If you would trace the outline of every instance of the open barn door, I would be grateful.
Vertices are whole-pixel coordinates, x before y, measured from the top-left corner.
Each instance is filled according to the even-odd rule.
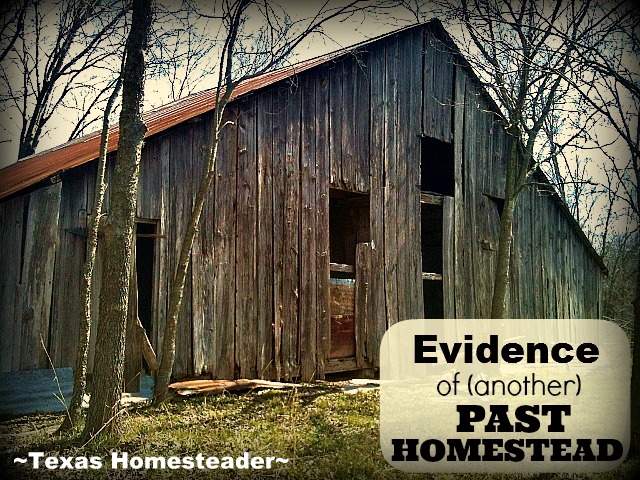
[[[366,358],[366,325],[369,318],[369,298],[371,247],[370,241],[369,196],[335,189],[330,189],[330,211],[329,215],[330,231],[330,345],[327,373],[365,368]]]
[[[151,369],[156,368],[154,360],[149,358],[149,354],[155,357],[150,345],[149,338],[151,338],[153,326],[154,306],[155,293],[158,283],[155,277],[156,241],[156,223],[139,221],[136,225],[136,235],[133,249],[133,258],[130,287],[125,356],[124,392],[140,392],[140,379],[144,358]]]

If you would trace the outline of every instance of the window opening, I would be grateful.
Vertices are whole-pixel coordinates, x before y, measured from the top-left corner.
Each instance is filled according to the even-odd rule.
[[[449,196],[454,196],[455,182],[454,153],[454,147],[452,143],[443,142],[433,138],[423,136],[421,144],[421,190]]]

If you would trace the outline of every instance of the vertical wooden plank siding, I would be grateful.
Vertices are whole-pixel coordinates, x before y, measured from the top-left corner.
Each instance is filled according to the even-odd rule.
[[[274,314],[274,296],[273,292],[274,258],[273,254],[274,234],[273,227],[274,223],[273,198],[273,123],[274,115],[271,90],[267,92],[257,98],[257,138],[259,138],[257,156],[258,194],[257,215],[257,302],[257,365],[258,375],[262,378],[267,378],[269,368],[274,371],[274,336],[273,332]]]
[[[411,67],[408,87],[409,93],[407,132],[407,150],[405,157],[408,163],[407,172],[407,195],[406,199],[408,203],[406,224],[409,228],[409,247],[406,252],[411,256],[408,263],[408,283],[406,288],[410,296],[408,317],[413,318],[422,318],[424,311],[422,288],[421,215],[420,199],[421,151],[422,109],[423,100],[422,96],[423,72],[422,65],[423,51],[423,32],[414,29],[411,34],[407,52]]]
[[[444,318],[455,318],[455,242],[455,202],[453,198],[446,196],[443,200],[443,233],[442,237],[443,259],[443,306]]]
[[[395,86],[394,125],[396,141],[393,146],[395,161],[395,171],[394,178],[387,179],[395,184],[395,197],[393,202],[395,206],[395,216],[388,219],[385,223],[394,222],[396,234],[397,283],[396,288],[398,307],[398,322],[411,317],[411,305],[410,254],[412,247],[410,232],[411,227],[408,209],[410,201],[411,188],[408,184],[410,175],[411,156],[415,153],[411,150],[410,138],[411,124],[417,119],[412,119],[409,110],[409,100],[412,94],[410,80],[412,63],[409,55],[411,42],[411,36],[406,35],[397,37],[397,63],[394,69],[395,79]]]
[[[383,207],[384,211],[384,246],[385,296],[387,307],[387,329],[399,321],[399,314],[398,284],[401,280],[398,270],[397,212],[397,142],[397,109],[398,81],[397,76],[400,66],[397,36],[392,36],[386,45],[385,70],[383,100],[384,135],[385,139],[384,150],[383,171],[385,176],[383,185],[384,197]]]
[[[210,188],[203,209],[198,230],[193,246],[191,258],[192,290],[192,348],[193,352],[192,367],[195,375],[211,373],[211,364],[216,361],[211,358],[212,346],[215,342],[214,336],[213,281],[214,274],[213,261],[213,242],[215,237],[214,214],[214,183]],[[212,117],[204,117],[193,124],[193,189],[195,195],[199,189],[201,180],[207,167],[210,143],[212,135],[213,121]]]
[[[464,236],[466,227],[464,214],[465,202],[465,197],[463,181],[464,158],[465,154],[464,149],[465,121],[464,113],[465,109],[466,89],[465,74],[461,67],[456,66],[454,76],[455,80],[454,103],[455,101],[454,118],[454,210],[454,263],[453,267],[455,288],[454,295],[456,318],[463,318],[467,316],[465,299],[466,291],[469,280],[465,275],[464,265],[465,260]]]
[[[235,255],[236,181],[237,132],[235,125],[229,124],[223,129],[216,159],[215,198],[215,234],[213,259],[214,265],[214,284],[213,319],[215,331],[215,342],[213,356],[212,375],[216,378],[234,378],[235,372],[234,332],[235,318]],[[237,117],[234,107],[227,107],[224,116],[224,121],[235,121]]]
[[[341,129],[335,133],[339,135],[333,140],[336,144],[341,142],[341,154],[340,158],[341,172],[340,185],[347,190],[355,190],[356,165],[357,159],[356,155],[357,145],[357,141],[355,137],[355,127],[357,119],[358,110],[357,73],[358,68],[356,59],[351,56],[347,56],[341,63],[343,76],[340,78],[342,85],[342,96],[335,99],[340,102],[340,106],[334,114],[338,114],[341,118],[340,124]]]
[[[182,244],[191,212],[193,197],[193,130],[191,125],[187,125],[171,133],[171,145],[169,205],[170,227],[168,234],[171,246],[169,253],[170,288],[176,270]],[[192,374],[192,293],[191,264],[187,274],[176,330],[176,353],[173,371],[175,378]]]
[[[330,353],[329,187],[369,194],[370,241],[356,248],[356,356],[346,362],[353,368],[379,367],[379,344],[388,327],[403,319],[423,316],[420,188],[421,134],[453,144],[454,197],[443,197],[443,273],[444,317],[488,317],[495,269],[499,215],[495,199],[503,196],[507,140],[483,90],[431,27],[422,26],[383,38],[360,51],[346,55],[235,101],[224,114],[231,122],[223,131],[216,161],[214,185],[204,207],[178,323],[175,378],[199,373],[217,378],[256,377],[311,380],[325,377]],[[42,335],[56,366],[68,366],[73,362],[81,306],[80,289],[85,252],[86,216],[92,208],[96,161],[61,174],[62,181],[0,202],[0,320],[0,371],[47,367],[39,342]],[[523,192],[517,204],[508,303],[511,317],[597,317],[602,307],[602,279],[596,262],[551,194],[530,189]],[[211,135],[212,115],[206,114],[147,140],[142,156],[137,217],[158,220],[157,232],[168,237],[156,241],[153,341],[157,351],[162,341],[168,294],[195,193],[204,172],[206,150]],[[94,288],[100,290],[100,269],[97,265]],[[114,156],[108,161],[108,178],[114,173]],[[97,299],[91,309],[97,314]]]
[[[0,207],[0,299],[0,372],[9,372],[15,370],[12,359],[16,343],[14,339],[14,333],[19,334],[21,319],[21,312],[18,306],[18,288],[20,281],[21,260],[23,247],[22,242],[25,200],[28,204],[28,193],[3,202]]]
[[[49,342],[49,318],[51,306],[55,260],[59,231],[58,226],[61,192],[61,182],[50,186],[36,190],[30,194],[22,267],[19,309],[17,313],[21,324],[21,341],[13,346],[19,349],[19,370],[29,370],[39,368],[50,368],[46,348]]]
[[[476,87],[467,77],[467,86],[465,92],[464,110],[465,114],[464,127],[464,162],[463,169],[464,173],[465,205],[465,224],[464,245],[465,253],[464,262],[465,278],[475,278],[476,272],[475,264],[477,253],[476,246],[477,240],[475,236],[477,225],[475,213],[476,206],[477,158],[477,118],[478,108]],[[476,310],[476,297],[474,288],[467,288],[465,318],[478,318]]]
[[[428,32],[425,36],[424,51],[424,86],[423,109],[423,131],[427,136],[447,142],[451,141],[453,134],[451,130],[453,110],[453,103],[452,99],[454,62],[446,46]]]
[[[286,256],[284,249],[285,223],[285,207],[284,188],[286,175],[285,166],[287,130],[286,126],[287,92],[285,88],[275,90],[273,98],[273,174],[273,246],[274,278],[273,282],[274,290],[274,359],[277,379],[283,378],[283,322],[285,314],[285,306],[283,284],[284,286],[284,260]]]
[[[371,254],[372,252],[370,243],[359,243],[356,247],[355,286],[355,332],[356,354],[356,368],[365,368],[366,350],[366,335],[367,323],[371,317],[371,292],[370,288],[371,268]]]
[[[329,186],[330,182],[329,121],[329,71],[323,67],[316,78],[315,87],[315,137],[316,201],[316,317],[317,353],[317,378],[323,378],[330,350],[330,324],[329,265],[330,261],[329,252]]]
[[[356,66],[354,75],[355,93],[354,103],[355,123],[354,137],[355,147],[355,190],[364,193],[370,192],[370,125],[371,119],[370,115],[371,109],[371,76],[370,55],[366,53],[358,56],[354,61]]]
[[[238,127],[237,193],[236,269],[236,347],[235,358],[240,378],[255,378],[257,374],[257,313],[255,301],[257,295],[257,284],[256,280],[257,266],[256,249],[257,215],[256,202],[257,192],[256,110],[256,103],[254,98],[239,105]]]
[[[50,331],[49,352],[53,361],[56,366],[72,366],[77,342],[78,319],[82,313],[81,298],[82,269],[84,261],[86,244],[84,233],[86,226],[86,205],[87,207],[85,168],[81,167],[62,174],[62,185],[59,222],[59,233],[60,245],[56,257],[56,263],[54,277],[54,294]]]
[[[159,215],[158,232],[168,236],[156,243],[158,283],[157,300],[156,304],[157,312],[154,318],[153,332],[151,340],[158,358],[161,358],[161,348],[167,311],[167,306],[169,287],[169,279],[172,275],[169,265],[169,231],[171,227],[170,222],[170,181],[169,168],[171,156],[171,143],[169,134],[154,138],[154,143],[158,144],[155,161],[159,163],[161,172],[161,187],[159,192],[154,193],[159,196]]]
[[[383,335],[387,328],[387,314],[385,298],[385,232],[384,221],[385,217],[384,198],[384,154],[386,146],[384,109],[385,105],[386,78],[385,51],[384,44],[371,50],[370,59],[371,97],[370,134],[370,185],[371,189],[370,204],[370,222],[372,247],[371,260],[371,287],[372,317],[368,324],[367,339],[367,355],[374,366],[379,367],[379,348]]]
[[[312,380],[316,374],[316,359],[317,339],[316,324],[318,320],[316,314],[316,303],[317,299],[316,282],[317,270],[316,253],[317,249],[316,238],[317,233],[316,220],[316,164],[315,125],[316,111],[315,78],[305,74],[301,81],[302,93],[301,134],[300,176],[301,181],[300,198],[300,300],[299,323],[299,344],[300,374],[303,381]]]
[[[300,127],[301,105],[301,89],[297,89],[289,92],[286,105],[286,137],[284,175],[284,233],[282,254],[283,258],[283,305],[282,356],[284,379],[292,379],[298,364],[299,282],[299,269],[300,187]]]
[[[160,142],[156,141],[146,143],[142,151],[137,201],[137,216],[144,219],[159,219],[161,211],[161,195],[158,195],[162,187],[162,163],[158,160],[159,154]],[[89,194],[89,200],[92,201],[93,193],[90,189]]]
[[[342,116],[344,108],[342,88],[343,82],[345,61],[338,61],[330,64],[329,77],[329,114],[328,118],[329,126],[329,144],[330,166],[330,186],[339,188],[343,186],[342,181]]]

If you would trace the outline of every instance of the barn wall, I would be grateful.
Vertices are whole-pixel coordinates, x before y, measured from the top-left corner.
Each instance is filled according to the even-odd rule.
[[[0,296],[2,300],[0,304],[0,372],[27,370],[39,368],[50,368],[47,352],[42,346],[49,348],[49,319],[54,281],[54,265],[59,242],[60,199],[62,183],[59,182],[0,203],[0,229],[2,233],[0,248]]]
[[[495,198],[504,198],[506,140],[486,99],[480,92],[476,84],[462,68],[456,68],[456,107],[462,106],[458,99],[464,99],[464,115],[458,107],[454,125],[458,159],[462,169],[460,194],[456,191],[456,235],[455,276],[456,316],[468,318],[487,318],[490,314],[493,282],[497,253],[500,218]],[[602,272],[592,254],[551,193],[531,187],[524,190],[518,198],[515,216],[511,279],[508,307],[513,318],[599,318],[601,310]]]
[[[371,272],[367,288],[369,319],[358,331],[359,366],[378,365],[378,346],[386,328],[403,319],[423,316],[420,234],[420,183],[421,135],[454,144],[455,196],[443,199],[445,311],[457,317],[488,317],[497,248],[499,216],[495,199],[504,196],[504,139],[486,101],[465,69],[459,66],[440,41],[416,28],[369,45],[365,50],[322,65],[288,80],[240,98],[229,107],[216,161],[214,185],[206,200],[179,317],[174,376],[313,378],[329,370],[329,187],[369,194],[370,252],[359,250]],[[35,332],[43,332],[55,366],[71,366],[75,353],[87,216],[91,215],[96,161],[62,174],[61,183],[1,202],[2,254],[0,260],[2,303],[0,371],[47,366],[35,351]],[[552,197],[527,189],[518,202],[509,311],[515,317],[599,317],[602,273]],[[192,203],[204,171],[204,160],[213,118],[205,115],[148,139],[142,151],[137,217],[156,222],[156,232],[165,237],[155,239],[155,319],[150,338],[159,355],[171,281]],[[39,223],[54,232],[38,252],[24,233],[23,222]],[[29,263],[46,265],[44,276],[29,269]],[[46,210],[34,207],[48,198]],[[93,282],[100,289],[99,267]],[[107,177],[114,170],[110,160]]]

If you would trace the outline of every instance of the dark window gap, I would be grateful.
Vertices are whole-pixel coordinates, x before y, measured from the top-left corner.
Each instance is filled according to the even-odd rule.
[[[423,137],[421,145],[421,180],[420,187],[422,191],[431,192],[449,196],[454,196],[455,185],[454,148],[453,144],[445,142],[429,137]]]

